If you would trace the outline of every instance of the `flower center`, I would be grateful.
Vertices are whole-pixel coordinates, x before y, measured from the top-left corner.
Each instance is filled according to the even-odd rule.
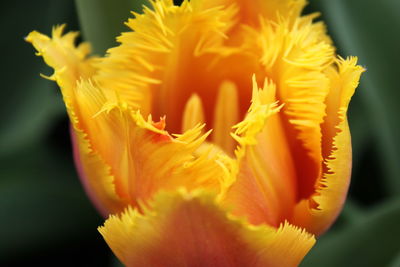
[[[254,73],[260,74],[256,76],[264,79],[265,75],[261,75],[260,66],[252,56],[240,54],[224,57],[217,55],[208,55],[196,56],[189,52],[185,54],[181,50],[180,54],[172,55],[162,75],[162,82],[152,88],[153,95],[151,115],[155,118],[166,116],[167,120],[167,130],[171,133],[181,133],[199,124],[206,123],[205,130],[213,130],[209,140],[229,154],[233,153],[236,143],[230,135],[233,126],[243,119],[250,105],[252,86],[251,78]]]
[[[239,121],[239,108],[238,91],[236,86],[233,82],[227,81],[223,81],[218,89],[217,96],[215,102],[214,108],[211,115],[212,121],[210,124],[213,130],[211,137],[211,141],[227,152],[233,152],[235,147],[235,142],[233,138],[230,138],[231,127]],[[196,126],[196,125],[205,123],[205,113],[201,99],[195,92],[192,95],[186,103],[183,114],[182,123],[182,132],[184,132]]]

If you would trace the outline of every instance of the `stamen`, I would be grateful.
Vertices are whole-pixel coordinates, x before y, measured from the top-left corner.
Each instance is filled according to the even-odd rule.
[[[205,122],[202,102],[200,98],[197,94],[194,93],[187,102],[185,106],[183,115],[182,124],[182,132],[184,132],[195,127],[195,126],[199,124],[203,124]]]
[[[237,86],[233,82],[229,81],[223,81],[219,88],[214,114],[212,141],[223,149],[226,153],[233,153],[235,146],[236,141],[229,135],[232,131],[232,127],[239,121],[239,108]]]

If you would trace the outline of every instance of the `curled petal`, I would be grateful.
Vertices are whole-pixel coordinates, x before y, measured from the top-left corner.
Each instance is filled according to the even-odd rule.
[[[330,78],[331,82],[331,88],[327,100],[327,115],[324,122],[321,126],[324,134],[323,147],[324,162],[322,179],[318,180],[316,192],[309,200],[304,200],[299,203],[295,209],[294,217],[291,222],[302,227],[315,234],[321,234],[331,225],[338,215],[342,207],[346,197],[351,175],[351,164],[352,160],[351,143],[351,138],[347,120],[347,111],[350,100],[359,82],[360,76],[364,69],[357,65],[357,58],[350,58],[345,60],[339,59],[337,63],[337,69],[333,67],[327,70],[327,74]]]
[[[191,193],[182,190],[175,193],[161,193],[157,195],[149,208],[144,208],[144,214],[140,214],[137,210],[129,208],[120,216],[111,216],[99,230],[112,250],[122,262],[128,266],[169,266],[173,267],[188,266],[279,266],[297,266],[301,260],[315,242],[314,237],[304,231],[285,223],[277,229],[265,225],[256,227],[227,215],[225,211],[218,207],[213,196],[202,191],[195,191]]]

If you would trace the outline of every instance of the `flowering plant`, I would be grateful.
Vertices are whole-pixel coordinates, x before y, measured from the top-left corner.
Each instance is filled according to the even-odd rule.
[[[55,71],[49,78],[59,83],[70,119],[76,164],[86,190],[99,211],[105,216],[113,214],[99,230],[120,260],[130,266],[296,266],[315,242],[314,236],[323,233],[333,222],[342,208],[349,184],[351,168],[351,143],[346,114],[348,105],[363,70],[354,58],[343,59],[338,57],[322,22],[313,22],[317,14],[300,16],[306,1],[296,0],[277,1],[201,0],[185,1],[178,7],[168,0],[151,1],[152,6],[126,23],[133,31],[122,34],[118,39],[120,46],[110,49],[105,57],[88,56],[90,52],[88,44],[74,45],[75,33],[62,34],[63,26],[54,28],[52,38],[34,31],[27,38]]]

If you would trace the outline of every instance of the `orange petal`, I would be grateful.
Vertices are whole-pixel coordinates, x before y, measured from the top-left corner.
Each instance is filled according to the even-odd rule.
[[[346,60],[339,59],[337,63],[338,71],[333,67],[328,70],[327,74],[331,80],[331,88],[327,100],[327,116],[322,126],[324,137],[323,141],[324,163],[324,172],[322,178],[317,185],[317,192],[308,200],[304,200],[298,204],[293,218],[291,222],[307,229],[311,232],[318,235],[324,232],[334,221],[341,210],[346,197],[351,175],[352,152],[351,151],[351,138],[346,115],[350,100],[359,82],[360,76],[364,69],[357,65],[357,58],[350,58]]]
[[[272,21],[277,21],[279,17],[291,20],[298,17],[306,4],[306,0],[254,0],[250,1],[246,0],[205,0],[206,5],[218,6],[223,5],[228,6],[234,4],[239,7],[239,11],[237,17],[239,23],[247,24],[253,26],[258,26],[260,16]]]
[[[143,207],[144,211],[143,215],[136,210],[129,208],[120,216],[111,216],[99,230],[112,250],[121,261],[128,266],[163,266],[167,267],[200,266],[212,266],[216,267],[225,266],[274,266],[278,267],[297,266],[305,255],[313,245],[315,241],[313,236],[287,223],[283,224],[277,229],[265,225],[256,227],[250,225],[244,221],[233,218],[215,204],[213,196],[200,191],[189,193],[182,190],[175,193],[161,193],[157,195],[150,208]]]
[[[266,82],[263,90],[259,91],[254,77],[253,82],[253,95],[252,104],[245,120],[238,124],[235,137],[240,145],[237,151],[238,170],[236,180],[228,190],[224,200],[225,205],[232,207],[234,215],[246,216],[252,224],[256,224],[267,223],[276,227],[287,218],[291,216],[293,207],[296,199],[296,182],[293,164],[285,138],[278,113],[279,109],[276,105],[275,98],[275,88],[274,84]]]
[[[225,182],[226,172],[219,162],[220,153],[212,153],[212,148],[199,152],[198,149],[210,133],[201,135],[202,125],[188,130],[183,134],[172,137],[164,130],[165,124],[165,118],[158,123],[154,123],[150,117],[146,121],[138,111],[132,111],[127,104],[107,101],[102,89],[90,82],[82,81],[78,86],[77,95],[78,103],[82,113],[86,119],[82,124],[86,131],[92,147],[97,151],[111,168],[117,193],[123,199],[136,206],[138,200],[148,200],[156,192],[161,189],[170,190],[182,186],[190,190],[202,186],[218,193]]]
[[[298,192],[297,196],[298,200],[309,198],[315,191],[315,182],[322,173],[321,128],[326,108],[325,101],[329,91],[329,79],[324,72],[334,59],[334,47],[327,42],[326,33],[321,25],[312,23],[313,16],[297,18],[291,26],[288,20],[282,19],[277,23],[272,23],[268,21],[263,21],[261,32],[258,36],[258,44],[262,51],[262,63],[265,67],[269,77],[277,84],[277,99],[284,105],[280,114],[286,137],[289,143],[289,147],[295,166],[297,178]]]

